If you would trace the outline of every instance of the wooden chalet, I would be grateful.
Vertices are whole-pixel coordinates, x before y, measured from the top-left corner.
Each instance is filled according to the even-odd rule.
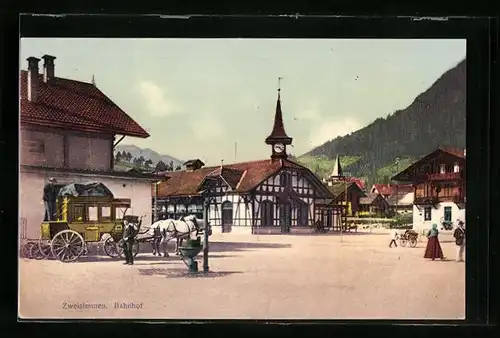
[[[359,208],[357,214],[360,217],[386,217],[390,216],[390,207],[387,199],[383,197],[383,195],[376,193],[369,193],[365,195],[367,196],[361,198]]]
[[[292,143],[292,138],[287,135],[284,128],[281,106],[280,93],[278,89],[278,95],[273,128],[271,134],[264,140],[271,148],[270,159],[205,167],[202,161],[196,159],[185,162],[186,170],[160,173],[166,180],[157,186],[157,191],[153,188],[153,196],[157,196],[157,209],[159,218],[176,218],[188,214],[194,214],[201,218],[204,211],[204,201],[208,204],[208,217],[214,231],[229,232],[237,229],[254,233],[265,233],[276,232],[287,233],[296,228],[309,229],[314,224],[315,220],[330,217],[332,223],[340,208],[334,204],[334,196],[309,169],[289,159],[287,153],[287,146]]]
[[[408,182],[412,184],[414,188],[413,215],[414,227],[419,228],[429,228],[432,223],[440,224],[442,220],[449,222],[454,222],[458,219],[464,220],[465,216],[466,192],[466,159],[465,150],[445,148],[438,148],[392,178],[393,180],[401,182]]]

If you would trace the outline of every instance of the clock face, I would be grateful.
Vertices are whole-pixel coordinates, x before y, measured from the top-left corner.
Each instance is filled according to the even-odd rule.
[[[274,147],[275,152],[280,153],[284,151],[285,147],[283,144],[275,144]]]

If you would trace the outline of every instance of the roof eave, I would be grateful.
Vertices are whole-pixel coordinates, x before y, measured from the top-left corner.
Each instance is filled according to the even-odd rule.
[[[142,133],[137,133],[120,130],[114,129],[108,129],[95,127],[87,125],[79,124],[68,124],[62,123],[58,121],[37,119],[24,117],[21,114],[21,124],[24,124],[34,126],[44,126],[57,127],[72,130],[80,131],[101,132],[106,132],[132,137],[136,137],[146,139],[151,135],[145,131]]]

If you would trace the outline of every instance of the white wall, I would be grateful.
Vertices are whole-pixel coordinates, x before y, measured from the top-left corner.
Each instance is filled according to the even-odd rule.
[[[431,221],[425,221],[424,214],[424,206],[413,206],[413,228],[416,230],[430,229],[433,223],[437,224],[440,229],[441,226],[441,218],[444,217],[444,207],[452,207],[452,213],[451,217],[452,222],[456,225],[456,220],[459,219],[465,221],[465,209],[460,209],[455,203],[451,202],[442,202],[437,205],[437,208],[431,206]]]
[[[149,226],[151,222],[151,182],[141,181],[122,178],[98,177],[92,177],[80,175],[74,175],[66,173],[62,174],[52,174],[51,172],[50,177],[56,178],[59,183],[67,182],[70,183],[74,182],[77,183],[93,181],[101,182],[109,188],[116,198],[130,198],[132,206],[126,213],[128,214],[140,215],[147,214],[143,219],[143,227]],[[27,229],[27,237],[31,239],[37,239],[40,235],[40,224],[43,220],[44,215],[43,194],[43,188],[49,175],[37,172],[21,172],[20,177],[20,189],[19,204],[20,218],[26,219]]]

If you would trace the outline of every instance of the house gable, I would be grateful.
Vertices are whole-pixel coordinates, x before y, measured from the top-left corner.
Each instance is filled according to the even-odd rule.
[[[439,148],[427,155],[393,177],[391,180],[403,182],[412,182],[417,181],[426,175],[432,172],[434,163],[442,162],[444,163],[453,162],[457,162],[461,168],[465,167],[466,158],[463,152],[456,149],[443,148]]]

